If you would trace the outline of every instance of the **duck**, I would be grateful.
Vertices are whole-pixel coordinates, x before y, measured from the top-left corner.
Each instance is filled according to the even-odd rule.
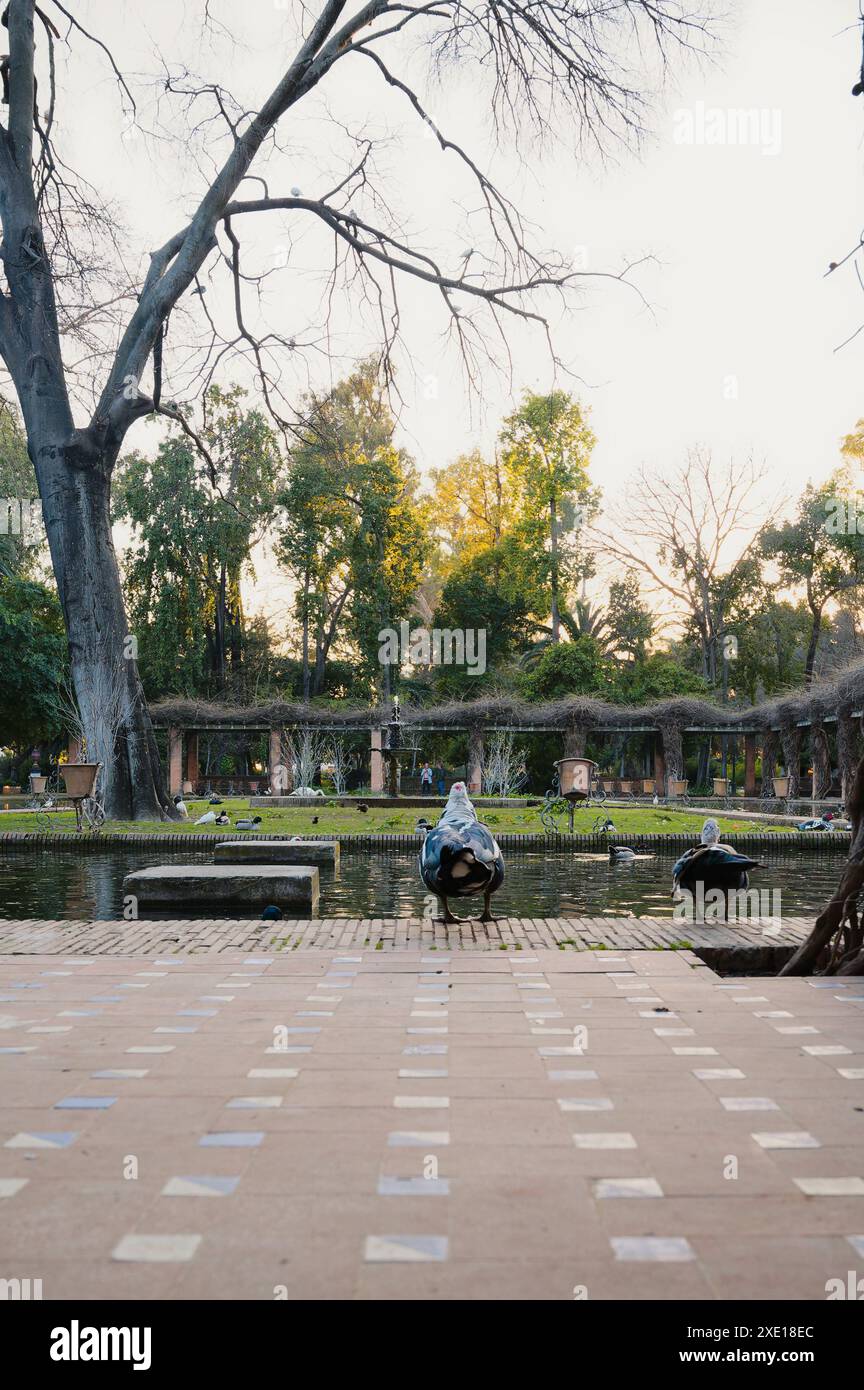
[[[222,826],[229,825],[231,824],[230,819],[226,811],[221,811],[215,818],[215,824]]]
[[[833,813],[829,811],[825,813],[819,818],[810,819],[802,823],[796,824],[796,830],[800,832],[823,831],[829,831],[833,830],[833,822],[835,818]]]
[[[613,822],[610,818],[606,818],[600,826],[599,829],[599,833],[604,834],[613,833],[617,833],[616,827],[615,827]]]
[[[217,818],[216,812],[212,811],[208,811],[203,814],[196,820],[195,824],[198,825],[212,824],[216,822]]]
[[[504,861],[501,851],[490,830],[479,821],[475,809],[468,796],[465,782],[453,783],[443,812],[436,825],[425,834],[419,858],[419,868],[422,882],[443,903],[443,921],[450,924],[457,920],[450,911],[448,897],[473,895],[482,892],[484,896],[484,906],[481,921],[491,921],[490,898],[504,880]]]
[[[312,825],[317,825],[319,822],[319,817],[320,816],[316,815],[312,817],[311,822]]]
[[[424,817],[419,817],[415,826],[415,832],[426,833],[431,827],[430,822]]]
[[[275,905],[269,905],[262,910],[261,921],[280,921],[283,915],[281,909]]]
[[[703,824],[699,845],[688,849],[673,867],[673,892],[696,895],[700,884],[703,896],[718,889],[726,898],[730,891],[746,889],[749,883],[749,870],[761,866],[759,862],[736,852],[732,846],[720,842],[719,825],[715,819],[709,818]]]
[[[173,803],[180,818],[184,820],[188,820],[188,809],[181,795],[178,794],[173,797]]]
[[[209,805],[222,805],[222,798],[215,793],[213,793],[209,798]]]
[[[252,818],[248,818],[238,819],[235,823],[235,828],[241,830],[252,830],[263,821],[259,815]]]
[[[611,864],[627,863],[634,862],[637,856],[634,850],[627,846],[609,846],[609,858]]]
[[[367,813],[369,809],[368,805],[364,802],[359,802],[356,809],[363,814]]]

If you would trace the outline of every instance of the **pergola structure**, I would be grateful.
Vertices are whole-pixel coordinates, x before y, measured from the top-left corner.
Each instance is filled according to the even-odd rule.
[[[661,792],[684,775],[684,737],[738,736],[744,743],[744,794],[758,795],[756,765],[761,752],[763,794],[769,795],[778,760],[782,762],[789,778],[788,797],[800,795],[800,760],[806,745],[814,770],[814,795],[832,779],[828,731],[834,731],[843,799],[847,798],[857,762],[864,704],[864,663],[858,663],[836,678],[749,708],[713,704],[705,700],[677,697],[638,707],[622,706],[575,695],[540,705],[505,696],[431,706],[403,706],[398,727],[416,733],[468,733],[468,785],[474,793],[480,792],[484,735],[497,732],[561,734],[563,756],[583,756],[588,737],[647,735],[652,737],[655,786]],[[180,699],[164,701],[150,708],[155,727],[167,730],[169,788],[174,795],[185,783],[198,781],[198,735],[203,732],[261,733],[269,736],[268,770],[271,789],[289,791],[282,759],[285,735],[304,728],[334,735],[367,731],[370,741],[371,785],[373,793],[385,790],[385,764],[396,728],[391,707],[322,706],[282,702],[253,706],[236,706]]]

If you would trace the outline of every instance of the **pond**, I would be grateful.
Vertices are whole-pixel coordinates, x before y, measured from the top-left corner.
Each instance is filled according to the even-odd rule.
[[[506,879],[493,904],[498,916],[562,917],[571,916],[671,916],[671,869],[676,856],[671,850],[627,865],[611,866],[603,854],[509,850],[505,853]],[[212,863],[212,852],[165,855],[157,850],[113,850],[77,854],[71,851],[0,851],[0,919],[74,920],[122,918],[123,876],[135,869],[162,863]],[[426,891],[419,878],[416,857],[400,851],[343,852],[340,871],[322,870],[319,916],[331,918],[422,916]],[[807,914],[822,907],[839,881],[844,855],[835,851],[797,852],[767,848],[760,855],[766,867],[753,873],[751,886],[782,893],[782,912],[789,915]],[[260,915],[231,909],[198,913],[185,909],[159,915],[193,917]],[[457,915],[479,916],[480,901],[453,903]]]

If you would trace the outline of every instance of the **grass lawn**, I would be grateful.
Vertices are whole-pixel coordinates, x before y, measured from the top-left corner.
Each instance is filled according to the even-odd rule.
[[[433,808],[422,812],[412,808],[371,807],[366,815],[352,807],[331,806],[263,809],[250,812],[247,799],[226,797],[220,810],[226,810],[232,822],[256,814],[263,818],[257,832],[283,834],[411,833],[421,814],[434,824],[439,813]],[[619,834],[655,832],[662,833],[698,833],[706,813],[693,811],[675,812],[661,808],[635,806],[605,810],[599,808],[577,809],[573,829],[578,833],[590,833],[597,816],[610,816]],[[229,831],[230,827],[196,826],[191,822],[210,808],[204,800],[188,800],[190,822],[106,822],[105,831],[201,834],[219,830]],[[482,821],[501,833],[541,833],[540,807],[482,809],[482,804],[478,808]],[[784,824],[718,817],[721,830],[732,839],[737,834],[752,830],[774,833],[794,833],[794,828]],[[12,811],[0,814],[0,830],[40,830],[32,813]],[[51,812],[50,830],[74,832],[74,812]]]

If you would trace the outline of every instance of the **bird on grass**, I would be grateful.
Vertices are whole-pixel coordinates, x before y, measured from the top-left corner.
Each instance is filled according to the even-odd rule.
[[[229,818],[226,812],[221,812],[217,815],[215,811],[208,811],[196,820],[195,825],[215,824],[224,826],[230,824]]]
[[[319,818],[316,814],[316,816],[312,817],[311,824],[316,826],[319,822]]]
[[[209,798],[209,805],[221,805],[223,799],[216,794],[214,792]]]
[[[251,830],[261,823],[262,819],[259,815],[251,818],[238,819],[235,823],[235,828],[241,830]]]
[[[451,789],[445,808],[436,826],[425,834],[419,860],[420,875],[425,885],[442,902],[444,922],[451,923],[457,920],[450,911],[447,899],[451,896],[468,896],[483,892],[484,906],[481,921],[491,921],[490,902],[492,893],[499,888],[504,878],[504,863],[500,848],[488,828],[479,821],[464,782],[456,782]]]
[[[611,833],[617,833],[616,828],[611,818],[605,818],[597,827],[598,833],[604,834]]]
[[[800,832],[821,831],[833,831],[834,812],[828,811],[819,818],[810,819],[802,823],[796,825],[796,830]]]
[[[181,795],[174,795],[173,802],[176,810],[181,819],[188,820],[188,809]]]
[[[368,805],[364,802],[359,802],[356,809],[363,814],[367,813],[369,809]]]
[[[703,898],[712,891],[719,890],[724,896],[728,915],[728,894],[732,891],[747,889],[749,881],[749,870],[761,866],[759,862],[736,852],[732,846],[720,842],[719,825],[715,819],[709,818],[703,824],[700,844],[687,850],[676,863],[673,869],[673,892],[680,894],[689,893],[696,896],[701,885]]]

